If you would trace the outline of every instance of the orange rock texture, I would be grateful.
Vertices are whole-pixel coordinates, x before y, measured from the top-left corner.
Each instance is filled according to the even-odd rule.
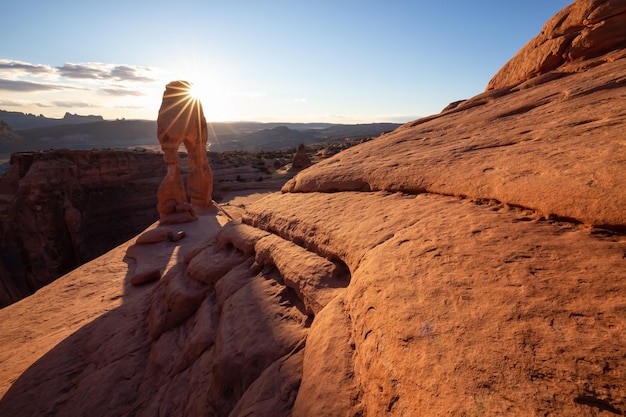
[[[518,84],[543,74],[549,74],[553,78],[572,72],[577,72],[604,62],[610,62],[623,55],[620,51],[617,55],[609,53],[626,46],[626,32],[623,25],[626,20],[626,2],[619,0],[578,0],[558,13],[546,23],[541,32],[515,55],[493,78],[488,85],[487,90],[497,89]]]
[[[0,311],[0,369],[1,415],[98,415],[277,416],[437,416],[448,415],[593,416],[626,414],[626,145],[626,53],[620,36],[611,36],[595,53],[577,55],[577,68],[558,75],[526,71],[479,96],[450,106],[443,113],[419,120],[304,169],[278,192],[249,205],[240,220],[231,221],[217,212],[201,214],[197,223],[181,225],[185,239],[136,245],[128,243],[59,280],[25,300]],[[624,36],[626,20],[618,1],[593,2],[579,0],[546,25],[586,28],[587,22],[605,23]],[[163,269],[163,279],[135,288],[128,281],[138,267]]]

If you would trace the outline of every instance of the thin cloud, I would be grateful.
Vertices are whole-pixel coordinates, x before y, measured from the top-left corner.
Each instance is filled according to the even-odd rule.
[[[135,90],[120,89],[112,88],[104,88],[100,90],[110,95],[117,96],[146,96],[143,92]]]
[[[151,73],[151,68],[122,65],[118,65],[99,63],[87,63],[79,64],[67,63],[62,66],[56,68],[61,76],[66,78],[75,79],[109,80],[147,83],[156,81],[157,80],[146,75]]]
[[[61,76],[66,78],[81,79],[103,79],[107,78],[108,73],[101,68],[98,67],[102,64],[77,64],[67,63],[62,66],[57,68]]]
[[[13,80],[6,80],[0,79],[0,90],[19,92],[28,92],[41,91],[58,90],[66,88],[60,86],[48,84],[36,83],[27,81]]]
[[[89,103],[82,102],[76,101],[54,101],[53,104],[58,107],[65,108],[88,108],[95,107],[95,106]]]
[[[15,101],[7,100],[0,100],[0,106],[13,107],[20,106],[24,103],[19,103]]]
[[[417,119],[424,116],[411,115],[390,114],[386,115],[371,115],[366,118],[372,123],[406,123]]]
[[[146,107],[139,105],[125,105],[121,106],[115,106],[115,108],[120,109],[130,109],[135,110],[139,109],[143,109]]]
[[[0,71],[17,71],[32,74],[48,74],[54,72],[54,69],[48,66],[44,65],[32,64],[24,62],[8,60],[4,59],[0,59]]]
[[[110,73],[111,77],[119,81],[151,82],[157,81],[156,79],[141,75],[146,72],[150,72],[150,68],[140,67],[134,67],[122,65],[118,65],[113,68]]]
[[[118,101],[136,101],[150,95],[154,84],[160,81],[162,70],[157,67],[140,66],[128,64],[93,62],[73,63],[67,62],[59,66],[42,65],[0,58],[0,108],[22,109],[36,112],[54,109],[57,114],[67,111],[74,112],[98,111],[112,112]],[[128,113],[146,110],[144,103],[128,106]],[[123,114],[123,110],[116,110]]]
[[[84,63],[66,63],[61,66],[53,67],[39,64],[35,64],[19,61],[4,59],[0,59],[0,72],[15,74],[39,76],[48,75],[54,75],[69,79],[120,81],[147,83],[155,82],[159,79],[154,75],[154,71],[151,67],[136,66],[121,64],[110,64],[94,62]]]

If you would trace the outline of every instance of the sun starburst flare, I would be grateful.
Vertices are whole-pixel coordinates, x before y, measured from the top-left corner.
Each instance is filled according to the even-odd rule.
[[[195,127],[202,132],[203,109],[199,96],[200,90],[191,83],[186,81],[176,81],[168,84],[169,92],[164,95],[164,102],[170,102],[170,104],[160,110],[160,112],[168,112],[172,110],[177,111],[177,114],[166,128],[164,132],[166,133],[181,119],[185,120],[185,131],[187,131],[192,119],[199,125]]]

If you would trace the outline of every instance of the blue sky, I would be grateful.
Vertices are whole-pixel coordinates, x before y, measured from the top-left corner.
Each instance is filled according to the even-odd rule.
[[[528,0],[524,2],[482,1],[322,1],[226,1],[222,0],[136,1],[16,1],[2,5],[3,23],[0,27],[0,109],[61,117],[65,112],[102,115],[107,119],[156,119],[164,86],[170,80],[185,79],[199,86],[207,120],[318,121],[351,123],[389,121],[407,121],[438,112],[450,102],[480,94],[492,76],[560,10],[572,2],[568,0]]]

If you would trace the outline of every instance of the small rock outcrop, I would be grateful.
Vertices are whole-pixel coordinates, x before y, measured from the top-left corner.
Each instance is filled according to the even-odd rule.
[[[209,207],[211,203],[211,196],[213,184],[212,173],[207,161],[206,148],[208,133],[206,121],[200,101],[191,95],[191,84],[185,81],[173,81],[166,86],[157,121],[158,129],[157,136],[164,154],[163,158],[167,165],[167,172],[158,190],[158,209],[161,224],[183,223],[196,220],[192,207]],[[185,190],[179,164],[180,159],[177,151],[183,142],[189,156],[189,173],[187,181],[187,192]],[[191,206],[187,199],[187,194],[191,197]]]
[[[300,144],[297,149],[296,153],[294,155],[292,162],[292,169],[296,170],[300,170],[305,168],[311,165],[311,160],[306,152],[306,148],[304,144]]]
[[[12,150],[18,146],[16,145],[23,141],[23,139],[6,123],[2,120],[0,120],[0,147],[4,150]]]

